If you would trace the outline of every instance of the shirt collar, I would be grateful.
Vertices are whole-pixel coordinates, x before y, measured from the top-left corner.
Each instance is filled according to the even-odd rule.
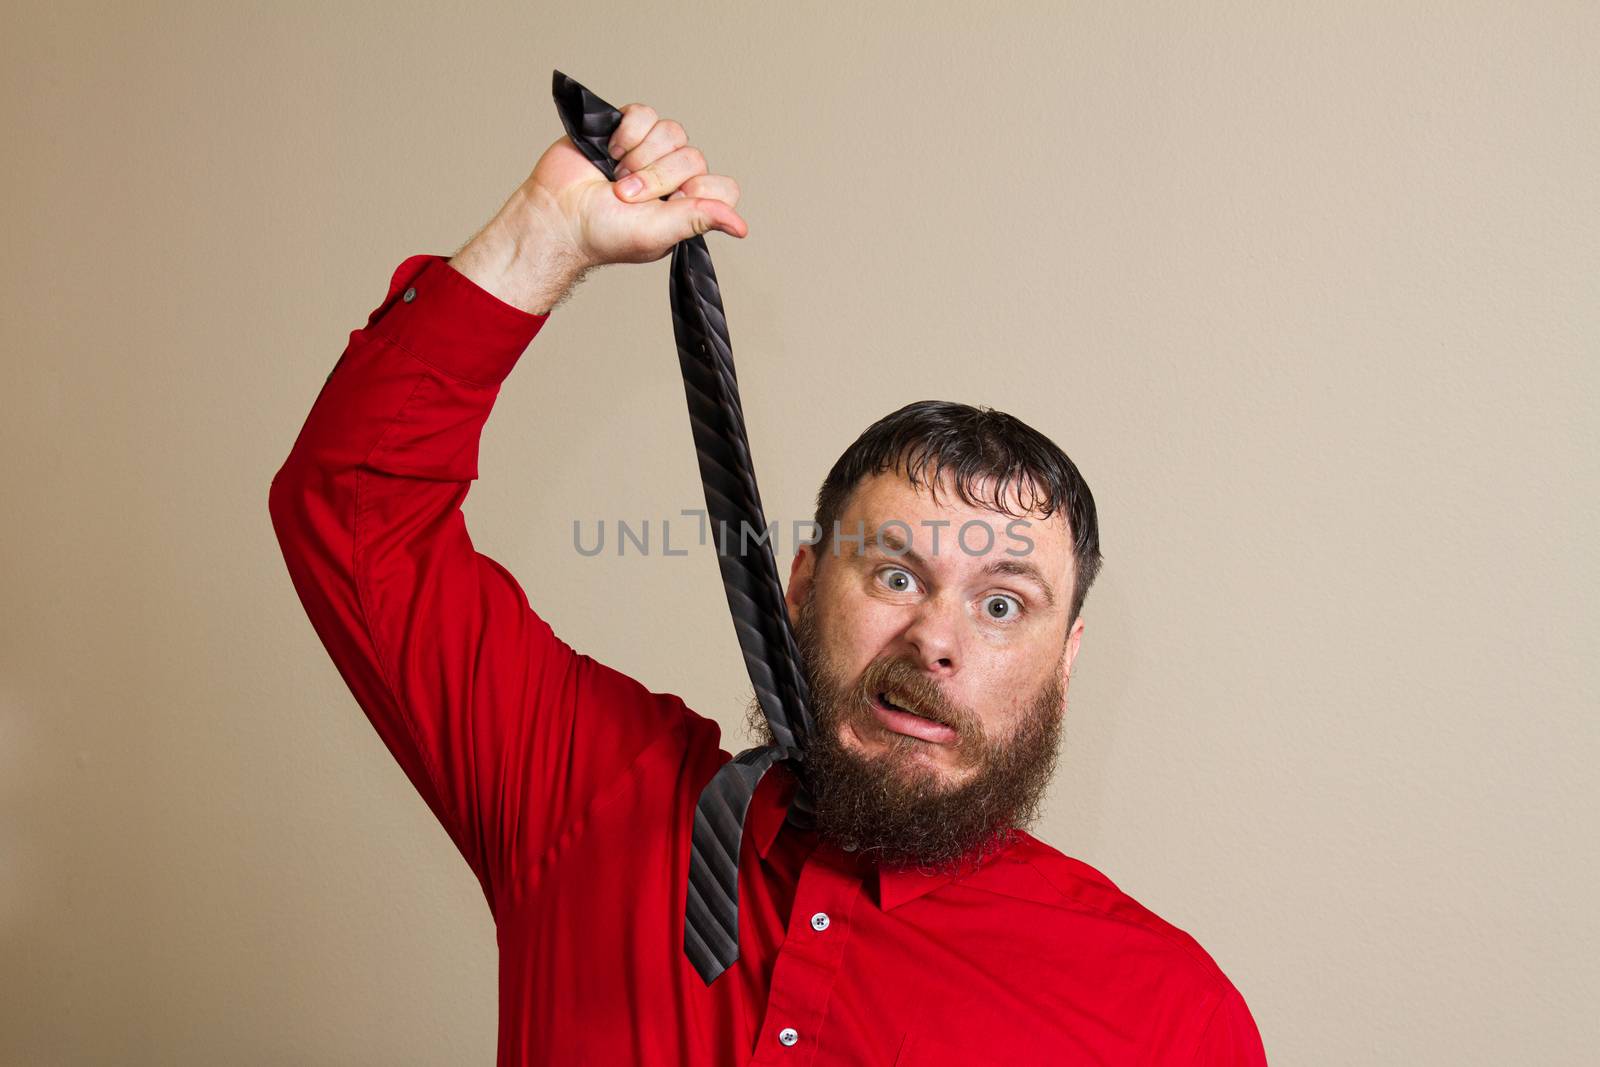
[[[953,881],[955,876],[949,872],[923,873],[914,868],[887,870],[877,867],[877,890],[880,909],[886,912],[896,907],[921,897]]]
[[[760,857],[766,858],[787,816],[789,802],[799,782],[785,763],[774,763],[762,777],[751,799],[746,825],[756,844]]]
[[[786,763],[775,763],[762,778],[751,799],[746,825],[760,856],[766,858],[785,823],[789,802],[798,786],[798,781]],[[948,871],[925,873],[915,868],[885,870],[874,864],[864,877],[876,887],[876,899],[881,910],[887,911],[921,897],[955,880],[957,875]],[[837,852],[840,859],[849,862],[850,856],[829,843],[821,846]],[[991,856],[982,866],[991,865],[996,858]]]

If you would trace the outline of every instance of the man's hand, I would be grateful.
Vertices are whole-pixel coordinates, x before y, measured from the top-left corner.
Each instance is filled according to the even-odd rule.
[[[541,314],[553,308],[589,268],[612,263],[646,263],[660,259],[682,240],[715,229],[743,238],[749,229],[735,209],[741,191],[731,177],[710,174],[703,153],[689,144],[683,127],[676,121],[660,118],[647,105],[635,103],[622,107],[623,118],[611,139],[611,156],[619,161],[619,181],[611,182],[564,136],[553,143],[499,213],[449,263],[489,292],[524,310]]]

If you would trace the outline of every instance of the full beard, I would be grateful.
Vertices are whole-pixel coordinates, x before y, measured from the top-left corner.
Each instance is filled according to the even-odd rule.
[[[822,647],[812,598],[800,608],[796,634],[811,695],[814,723],[802,770],[811,785],[818,836],[841,846],[850,845],[882,866],[964,873],[1009,845],[1013,831],[1033,824],[1056,765],[1064,706],[1059,667],[1026,708],[1011,737],[1003,742],[991,741],[972,712],[947,705],[940,691],[909,660],[875,660],[852,685]],[[867,702],[886,688],[910,695],[919,710],[957,730],[957,739],[944,749],[958,769],[976,768],[960,785],[946,785],[940,770],[919,758],[918,749],[931,749],[930,742],[881,729]],[[842,734],[853,725],[862,736],[882,738],[887,747],[870,755],[846,746]],[[747,727],[767,744],[774,739],[758,701],[753,697],[747,710]]]

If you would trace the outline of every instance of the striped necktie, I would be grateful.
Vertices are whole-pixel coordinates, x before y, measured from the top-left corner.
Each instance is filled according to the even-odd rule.
[[[725,591],[745,663],[775,743],[747,749],[722,766],[701,792],[694,812],[683,945],[686,955],[707,986],[738,959],[738,866],[744,821],[751,798],[764,773],[776,762],[788,761],[800,784],[790,802],[787,820],[802,830],[814,827],[812,801],[802,761],[812,726],[810,696],[785,604],[752,465],[727,328],[716,277],[704,238],[697,235],[674,246],[670,271],[670,297],[674,332],[695,446]],[[622,113],[558,70],[554,72],[553,92],[562,123],[577,148],[611,181],[616,167],[608,152],[609,139],[622,119]]]

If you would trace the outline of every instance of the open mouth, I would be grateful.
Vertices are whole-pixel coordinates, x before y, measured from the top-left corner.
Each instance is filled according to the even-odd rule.
[[[877,693],[872,702],[873,711],[881,724],[891,731],[939,744],[948,744],[956,739],[956,731],[951,727],[894,702],[888,691]]]
[[[902,704],[896,703],[891,699],[889,691],[882,691],[877,694],[877,700],[885,707],[890,710],[912,715],[932,721],[937,722],[914,708]]]

